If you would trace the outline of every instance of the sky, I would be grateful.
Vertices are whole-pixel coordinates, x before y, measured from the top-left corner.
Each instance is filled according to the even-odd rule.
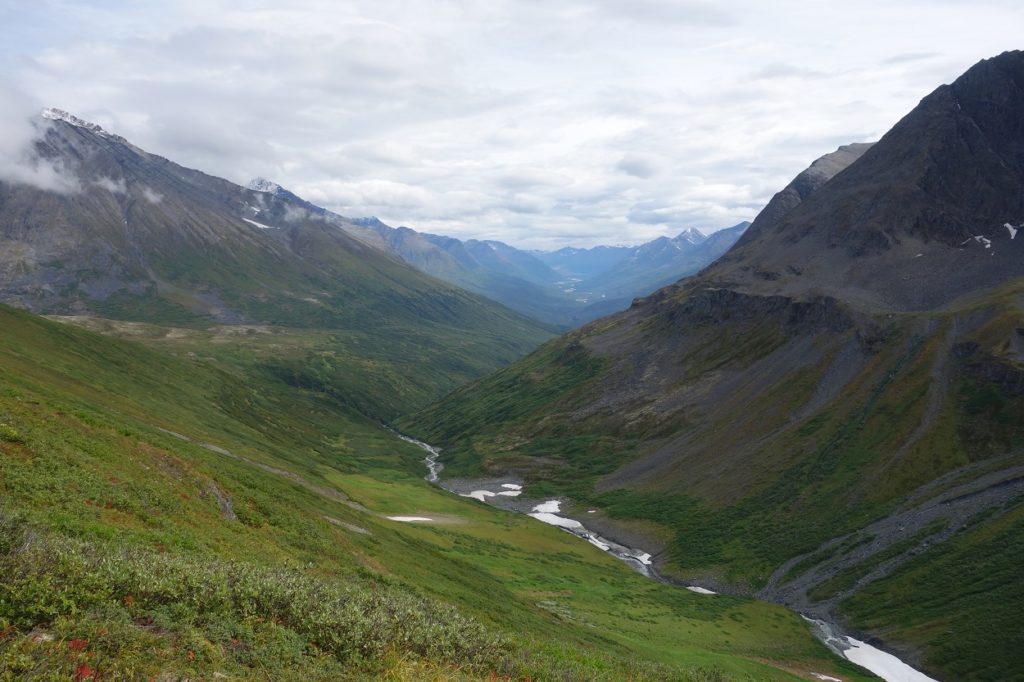
[[[753,218],[770,197],[816,158],[846,143],[876,140],[935,87],[951,81],[978,60],[1023,46],[1024,4],[1016,0],[861,0],[857,2],[649,0],[419,0],[230,2],[226,0],[99,1],[0,0],[0,95],[7,104],[0,116],[0,178],[60,187],[59,169],[23,164],[29,116],[43,106],[60,107],[117,133],[148,151],[242,184],[259,175],[271,179],[309,200],[347,216],[376,216],[390,224],[464,238],[498,239],[523,248],[634,244],[694,227],[709,232]]]

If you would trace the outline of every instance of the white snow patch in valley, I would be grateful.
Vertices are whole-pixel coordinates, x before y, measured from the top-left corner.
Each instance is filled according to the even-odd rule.
[[[597,512],[597,510],[596,509],[592,509],[587,511],[588,514],[593,514]]]
[[[1009,223],[1005,223],[1004,226],[1009,232],[1011,240],[1013,240],[1018,232],[1018,228],[1016,228]]]
[[[507,490],[496,493],[498,494],[496,495],[512,497],[517,497],[522,494],[522,490]]]
[[[521,485],[513,484],[505,483],[507,484],[502,484],[502,486],[500,487],[506,488],[512,490],[521,490],[522,486]]]
[[[933,679],[914,669],[896,657],[886,652],[880,650],[852,637],[845,637],[851,648],[842,651],[845,657],[881,677],[888,682],[938,682]]]
[[[814,677],[825,682],[842,682],[841,679],[820,673],[814,672],[809,673]]]
[[[686,589],[699,594],[712,595],[718,594],[715,592],[702,587],[696,586],[687,586]]]
[[[556,513],[560,512],[560,500],[549,500],[534,507],[532,511],[543,513]]]
[[[569,529],[582,529],[583,527],[581,523],[572,519],[561,517],[549,512],[535,512],[528,515],[547,524]]]
[[[487,497],[492,497],[496,495],[496,493],[486,490],[475,490],[468,494],[464,494],[460,496],[476,499],[482,502],[485,502]]]
[[[247,218],[243,218],[244,221],[253,225],[261,229],[276,229],[272,226],[266,225],[253,220]]]
[[[434,520],[428,517],[414,516],[386,516],[390,520],[401,522],[430,522]]]
[[[611,546],[601,541],[599,538],[592,535],[588,535],[587,538],[588,542],[589,542],[603,551],[608,552],[611,548]]]
[[[992,244],[991,240],[983,236],[978,235],[973,237],[976,241],[983,244],[986,249],[990,249]]]
[[[641,553],[635,557],[638,561],[645,565],[651,565],[651,555],[648,553]]]

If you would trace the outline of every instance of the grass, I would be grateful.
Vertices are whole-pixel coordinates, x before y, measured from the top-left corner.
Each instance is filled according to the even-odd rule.
[[[493,675],[518,679],[793,680],[812,670],[853,679],[871,679],[827,652],[795,614],[767,604],[729,597],[711,599],[646,580],[606,554],[555,528],[442,492],[422,481],[422,454],[322,387],[288,384],[206,352],[194,339],[195,356],[159,351],[0,307],[0,434],[0,491],[5,507],[0,588],[0,678],[99,676],[110,679],[155,676],[297,679],[473,679]],[[386,515],[428,515],[438,522],[418,525],[391,522]]]

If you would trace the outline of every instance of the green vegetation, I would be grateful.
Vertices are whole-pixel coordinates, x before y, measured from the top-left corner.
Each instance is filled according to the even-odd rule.
[[[784,583],[813,565],[826,563],[868,540],[856,532],[905,503],[909,494],[945,474],[960,471],[929,490],[929,497],[991,471],[1024,463],[1024,399],[1019,389],[1022,372],[1014,350],[1020,316],[1009,290],[974,305],[980,308],[925,320],[912,316],[891,316],[861,323],[866,330],[788,331],[785,322],[772,319],[698,327],[683,334],[673,306],[649,315],[612,318],[551,343],[522,360],[451,395],[440,403],[398,421],[404,429],[442,446],[458,472],[515,470],[526,474],[528,493],[566,496],[582,507],[600,507],[613,521],[655,523],[653,535],[667,539],[665,570],[686,578],[726,582],[753,590],[761,588],[775,569],[794,556],[811,555],[782,578]],[[866,628],[898,646],[929,647],[923,658],[938,671],[963,650],[946,638],[927,639],[897,628],[902,614],[892,599],[876,599]],[[915,547],[924,536],[897,544],[821,584],[812,596],[823,599],[853,586],[874,567]],[[998,590],[975,592],[962,578],[951,583],[977,600],[979,609],[1024,608],[1024,595]],[[829,394],[833,366],[851,362],[839,393]],[[985,648],[992,658],[986,680],[997,665],[1010,670],[1014,655]],[[958,320],[972,315],[988,321],[958,335]],[[941,558],[935,546],[920,547],[922,568]],[[987,630],[979,620],[966,620],[970,640]],[[934,607],[950,619],[959,613],[951,601]],[[851,534],[850,543],[819,549],[831,539]],[[1024,560],[1011,546],[1008,562]],[[572,347],[577,353],[571,365],[564,360]],[[994,512],[982,527],[1003,517]]]
[[[1019,625],[1022,583],[1021,559],[1024,555],[1024,508],[1019,506],[994,519],[981,519],[965,532],[913,559],[887,578],[874,582],[844,602],[843,607],[855,627],[880,631],[909,644],[922,652],[924,661],[941,679],[972,680],[1021,680],[1024,667],[1024,636]]]
[[[870,679],[824,650],[796,615],[773,605],[729,597],[711,599],[655,583],[589,545],[557,529],[446,493],[422,481],[422,451],[399,440],[322,385],[282,381],[270,374],[253,371],[205,331],[180,339],[147,338],[146,347],[0,307],[0,425],[0,496],[4,501],[0,561],[0,678],[94,676],[109,679],[157,676],[283,679],[475,679],[493,674],[517,679],[784,680],[807,678],[807,670]],[[405,524],[385,518],[392,515],[426,516],[431,523]],[[154,328],[121,326],[120,334],[158,335]]]

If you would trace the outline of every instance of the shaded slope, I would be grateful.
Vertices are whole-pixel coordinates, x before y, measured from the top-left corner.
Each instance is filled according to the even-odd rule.
[[[1013,237],[1024,220],[1024,195],[1019,191],[1024,179],[1024,125],[1019,114],[1024,104],[1024,53],[1017,51],[981,62],[951,84],[938,87],[853,165],[766,229],[760,229],[706,274],[708,278],[752,291],[803,295],[817,290],[885,309],[916,310],[936,308],[1024,274],[1024,245]]]

